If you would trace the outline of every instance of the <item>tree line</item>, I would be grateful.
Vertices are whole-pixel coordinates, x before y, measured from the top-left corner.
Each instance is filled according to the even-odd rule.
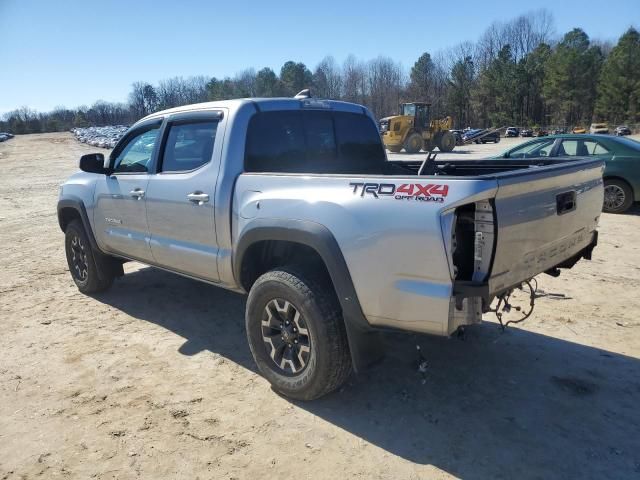
[[[99,102],[74,109],[59,107],[48,113],[39,113],[25,107],[6,114],[0,124],[0,131],[7,130],[17,133],[32,133],[64,130],[91,125],[129,124],[153,112],[186,104],[243,97],[291,97],[304,88],[311,88],[314,96],[359,103],[369,107],[377,118],[398,113],[398,104],[407,101],[430,102],[435,116],[451,115],[457,127],[522,126],[560,126],[587,125],[593,121],[605,121],[613,124],[640,122],[640,32],[630,27],[615,44],[592,40],[582,29],[576,28],[555,39],[552,15],[547,10],[539,10],[504,22],[493,22],[476,43],[465,42],[443,51],[422,54],[407,73],[393,58],[381,57],[364,62],[351,55],[340,65],[332,56],[325,57],[312,71],[302,62],[286,61],[278,73],[267,67],[257,70],[249,68],[231,77],[173,77],[154,84],[143,82],[133,82],[127,103]]]

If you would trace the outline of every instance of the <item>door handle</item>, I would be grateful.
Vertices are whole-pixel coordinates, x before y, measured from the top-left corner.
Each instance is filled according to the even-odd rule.
[[[139,200],[143,198],[145,194],[145,191],[139,188],[137,188],[129,192],[131,196]]]
[[[187,195],[188,200],[198,205],[201,205],[209,201],[209,195],[205,193],[201,192],[194,192]]]
[[[556,206],[557,214],[560,215],[570,212],[576,209],[577,196],[575,191],[570,191],[556,195]]]

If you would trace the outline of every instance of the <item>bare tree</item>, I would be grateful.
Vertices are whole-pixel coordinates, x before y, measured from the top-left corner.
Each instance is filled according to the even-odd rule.
[[[332,56],[327,56],[319,63],[313,75],[313,83],[317,96],[325,98],[336,99],[341,98],[342,88],[342,75],[338,66],[335,60]]]
[[[515,63],[519,61],[532,51],[541,43],[550,43],[554,32],[554,22],[552,14],[547,9],[539,9],[519,16],[507,22],[493,22],[485,31],[478,41],[474,57],[474,62],[480,71],[484,70],[505,46],[510,45]]]
[[[257,96],[257,81],[256,83],[257,75],[255,69],[250,68],[244,70],[236,75],[234,79],[238,92],[241,97],[253,97]]]
[[[344,62],[342,73],[342,91],[344,100],[357,103],[364,104],[368,93],[367,82],[366,68],[364,64],[356,59],[354,55],[349,55]]]
[[[378,57],[368,63],[367,77],[368,75],[369,97],[368,105],[372,110],[374,115],[378,118],[395,113],[399,104],[404,83],[404,77],[401,65],[386,57]]]

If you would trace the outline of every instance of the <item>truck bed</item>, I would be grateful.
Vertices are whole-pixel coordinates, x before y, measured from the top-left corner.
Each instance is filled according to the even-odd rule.
[[[588,157],[582,158],[572,157],[569,159],[550,159],[542,157],[541,158],[517,159],[507,159],[503,160],[491,159],[469,160],[435,160],[427,161],[422,175],[430,175],[465,176],[493,176],[511,172],[557,166],[578,161],[583,162],[587,161],[598,162],[598,160],[589,159]],[[389,163],[397,167],[408,171],[417,175],[424,162],[414,161],[390,161]]]
[[[302,173],[243,173],[237,180],[234,198],[234,236],[238,236],[257,218],[288,218],[322,225],[332,233],[344,254],[364,314],[372,325],[444,335],[451,333],[460,323],[479,321],[483,309],[492,298],[543,272],[572,263],[589,254],[595,242],[597,225],[602,205],[602,160],[563,161],[543,159],[520,160],[430,161],[422,170],[430,175],[418,175],[422,162],[390,162],[384,174]]]

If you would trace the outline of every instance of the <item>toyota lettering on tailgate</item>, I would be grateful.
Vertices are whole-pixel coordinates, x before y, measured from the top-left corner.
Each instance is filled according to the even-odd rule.
[[[449,186],[445,184],[421,184],[415,183],[398,185],[390,183],[359,183],[353,182],[349,184],[353,189],[353,194],[358,194],[362,197],[369,195],[377,198],[391,196],[397,200],[408,200],[432,202],[444,202],[445,197],[448,195]]]

